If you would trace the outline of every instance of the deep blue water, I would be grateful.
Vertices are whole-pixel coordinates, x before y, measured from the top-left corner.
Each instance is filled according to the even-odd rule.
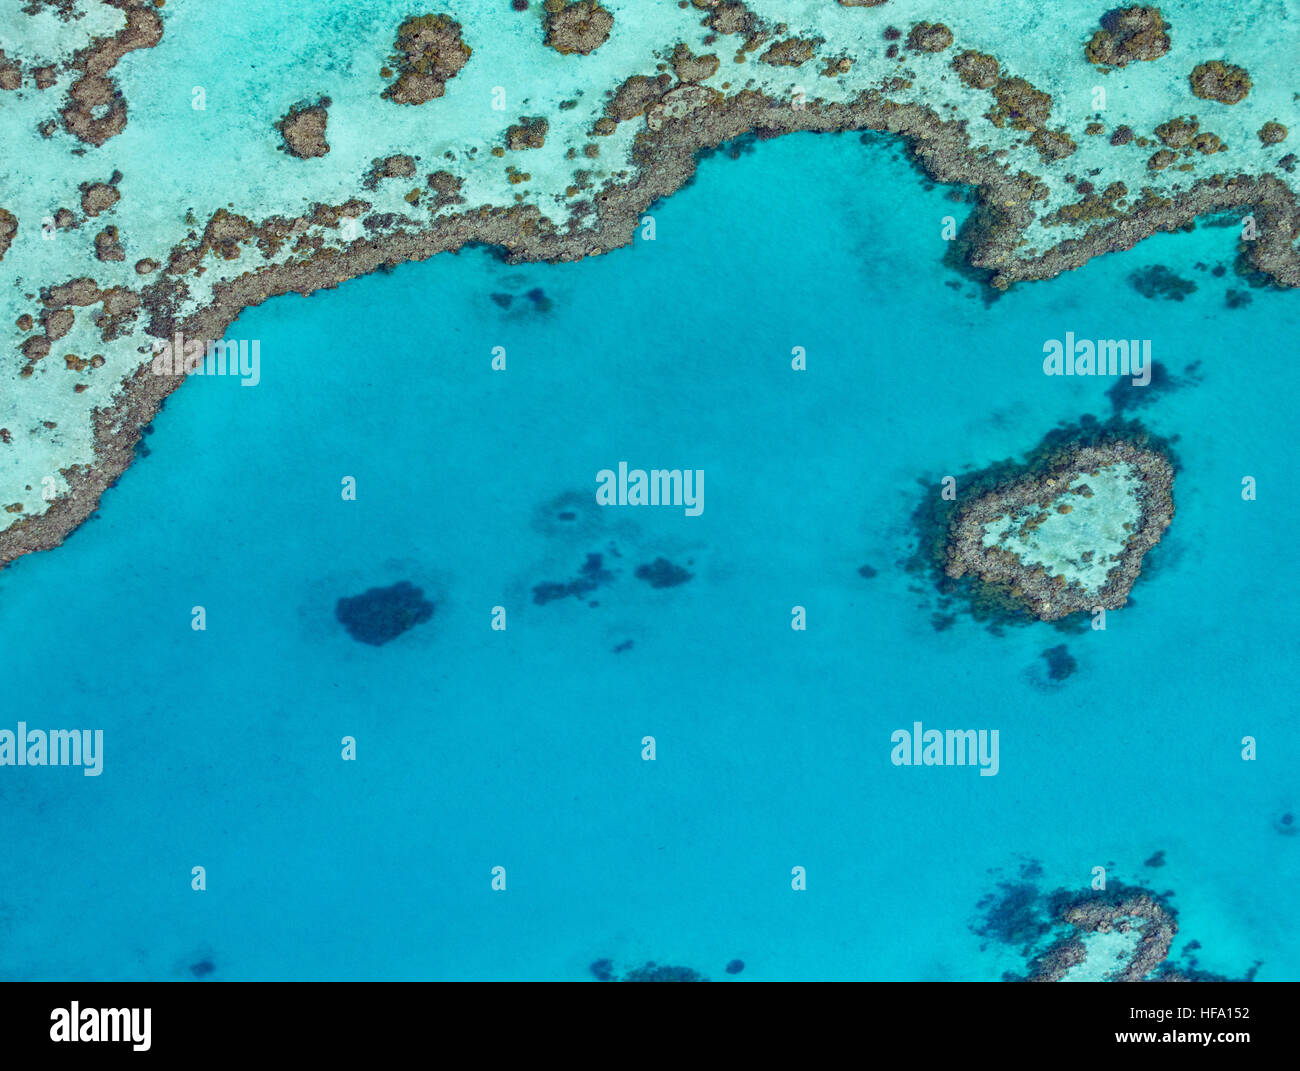
[[[1300,868],[1300,840],[1277,833],[1277,816],[1295,808],[1293,533],[1300,517],[1290,482],[1296,296],[1256,290],[1247,308],[1227,309],[1223,292],[1242,283],[1195,267],[1231,261],[1236,232],[1212,227],[1162,238],[987,304],[942,264],[941,217],[970,211],[922,181],[891,144],[801,134],[703,163],[696,183],[655,208],[657,239],[570,266],[509,266],[477,248],[246,311],[227,336],[261,340],[262,383],[196,379],[169,399],[142,458],[62,549],[24,559],[0,575],[0,637],[11,723],[105,730],[105,773],[11,768],[0,782],[8,850],[0,854],[0,973],[9,978],[174,978],[209,958],[214,979],[584,978],[590,961],[683,963],[716,978],[738,956],[748,979],[986,979],[1021,964],[969,932],[977,901],[1025,859],[1041,860],[1045,884],[1085,888],[1093,866],[1170,891],[1203,968],[1236,975],[1261,960],[1260,979],[1300,978],[1300,942],[1289,916]],[[933,597],[904,569],[921,481],[1022,453],[1059,421],[1110,413],[1106,381],[1044,377],[1041,344],[1070,330],[1080,337],[1145,337],[1174,374],[1200,360],[1199,378],[1140,411],[1152,430],[1178,438],[1177,518],[1123,611],[1104,630],[1067,638],[1041,623],[996,636],[968,619],[936,632]],[[381,648],[355,643],[333,617],[336,599],[406,578],[437,602],[435,617]],[[591,507],[596,471],[619,463],[705,470],[705,510]],[[889,734],[917,719],[934,728],[999,728],[1001,772],[891,766]],[[572,578],[591,552],[618,576],[589,597],[533,604],[533,585]],[[1142,298],[1127,275],[1158,262],[1199,284],[1183,302]],[[688,584],[655,590],[633,573],[660,555],[691,569]],[[1080,667],[1050,688],[1039,652],[1065,641]],[[554,520],[566,492],[581,496],[572,522]],[[1242,736],[1259,739],[1258,761],[1241,761]],[[190,890],[192,866],[207,867],[207,891]],[[507,631],[489,629],[493,606],[507,607]],[[506,347],[507,372],[489,370],[493,347]],[[1240,499],[1245,474],[1258,479],[1258,501]],[[789,628],[794,605],[807,608],[807,632]],[[791,371],[792,347],[806,348],[808,371]],[[790,889],[793,866],[807,868],[807,891]],[[345,735],[357,738],[357,761],[340,760]],[[507,891],[491,890],[492,867],[506,867]],[[657,760],[641,761],[644,735],[657,738]],[[341,499],[342,477],[356,477],[357,501]],[[191,630],[191,607],[202,605],[208,629]],[[1163,848],[1164,870],[1141,866]]]

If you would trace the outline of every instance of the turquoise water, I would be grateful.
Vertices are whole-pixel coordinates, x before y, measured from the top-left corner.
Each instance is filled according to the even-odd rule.
[[[510,267],[477,248],[246,311],[226,336],[261,340],[261,384],[196,378],[168,400],[141,459],[62,549],[24,558],[0,575],[0,631],[12,722],[104,729],[104,773],[10,768],[0,780],[8,849],[0,855],[0,973],[9,978],[189,978],[206,958],[213,979],[582,979],[594,959],[685,964],[716,978],[737,957],[747,979],[995,979],[1021,961],[970,932],[976,902],[1027,858],[1041,860],[1045,887],[1086,888],[1093,867],[1169,891],[1203,968],[1236,976],[1261,960],[1260,980],[1300,978],[1300,943],[1289,917],[1300,854],[1274,823],[1296,805],[1290,569],[1300,507],[1289,490],[1295,296],[1257,289],[1249,307],[1228,310],[1223,292],[1242,283],[1195,268],[1232,260],[1236,231],[1211,227],[1160,238],[989,305],[942,265],[941,217],[970,211],[923,183],[891,142],[801,134],[703,162],[697,182],[654,209],[657,239],[572,265]],[[1138,414],[1156,432],[1177,437],[1176,520],[1107,630],[1066,637],[1041,623],[994,635],[968,619],[936,632],[933,599],[904,568],[920,484],[1028,450],[1058,421],[1109,415],[1108,380],[1043,376],[1043,340],[1142,336],[1174,374],[1200,360],[1199,382],[1162,395]],[[541,524],[564,494],[592,495],[596,472],[619,463],[706,472],[706,510],[579,507],[571,525]],[[333,617],[335,600],[406,578],[437,601],[435,617],[382,648],[355,643]],[[1000,730],[1000,773],[890,765],[890,733],[919,719],[928,727]],[[585,600],[532,601],[533,585],[572,577],[592,551],[619,575]],[[1127,275],[1157,262],[1199,284],[1184,302],[1145,299]],[[688,584],[654,590],[633,571],[660,556],[692,565]],[[1049,687],[1040,651],[1066,641],[1080,668]],[[1239,757],[1244,735],[1260,741],[1257,762]],[[1257,478],[1258,501],[1241,500],[1242,476]],[[357,761],[340,760],[342,737],[356,737]],[[507,607],[507,631],[489,628],[495,605]],[[790,629],[793,606],[806,607],[808,630]],[[190,629],[192,607],[206,608],[207,631]],[[656,737],[656,761],[641,761],[643,736]],[[506,347],[507,371],[489,368],[495,346]],[[207,868],[206,892],[189,887],[196,865]],[[791,890],[794,866],[806,867],[807,891]],[[791,370],[793,347],[806,348],[807,371]]]

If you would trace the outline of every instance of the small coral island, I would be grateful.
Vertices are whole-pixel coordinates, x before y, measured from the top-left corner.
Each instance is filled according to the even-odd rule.
[[[1023,466],[1009,461],[958,480],[957,496],[931,517],[930,553],[944,593],[970,595],[977,617],[1033,617],[1052,622],[1070,615],[1124,607],[1147,552],[1158,543],[1172,520],[1174,466],[1165,449],[1133,424],[1114,422],[1104,428],[1094,421],[1051,434]]]

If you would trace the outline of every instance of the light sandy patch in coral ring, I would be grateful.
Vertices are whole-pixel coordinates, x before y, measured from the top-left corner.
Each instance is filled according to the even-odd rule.
[[[1178,927],[1175,917],[1150,893],[1136,892],[1116,902],[1108,902],[1084,893],[1060,906],[1059,920],[1073,930],[1034,959],[1030,966],[1029,982],[1058,982],[1087,966],[1088,952],[1082,935],[1114,933],[1134,934],[1132,953],[1118,970],[1104,972],[1108,981],[1140,982],[1158,970],[1167,959]],[[1181,980],[1177,975],[1169,973],[1162,980]]]
[[[1123,440],[1103,445],[1078,448],[1054,459],[1046,470],[1026,474],[960,508],[953,519],[947,551],[946,575],[956,579],[971,573],[983,582],[1004,588],[1042,620],[1052,621],[1073,613],[1089,613],[1099,606],[1109,609],[1121,609],[1141,569],[1142,558],[1160,539],[1173,518],[1173,469],[1166,457]],[[1132,519],[1124,518],[1132,527],[1100,587],[1087,587],[1063,571],[1052,573],[1035,559],[1027,560],[999,545],[986,545],[988,531],[1008,528],[1008,518],[1041,515],[1064,517],[1057,509],[1071,497],[1069,490],[1081,478],[1095,477],[1108,467],[1123,464],[1136,479],[1134,490],[1137,508]],[[1097,547],[1096,553],[1105,554],[1110,547]]]

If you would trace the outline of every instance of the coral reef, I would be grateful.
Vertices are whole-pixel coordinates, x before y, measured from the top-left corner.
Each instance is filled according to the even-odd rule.
[[[996,57],[972,50],[967,50],[958,54],[953,60],[951,65],[966,86],[977,89],[991,89],[997,85],[1000,77],[1000,65]]]
[[[550,123],[543,117],[521,117],[519,123],[510,125],[506,132],[506,147],[513,151],[543,148]]]
[[[1163,455],[1123,439],[1061,451],[1045,466],[1033,467],[958,507],[951,524],[945,572],[956,580],[971,573],[1046,621],[1100,607],[1122,608],[1147,551],[1158,542],[1173,517],[1173,468]],[[1095,496],[1091,485],[1110,489],[1103,507],[1086,502]]]
[[[121,387],[86,404],[60,465],[56,498],[41,498],[34,467],[8,478],[0,498],[26,507],[0,535],[0,563],[56,545],[95,509],[102,493],[130,462],[141,428],[185,377],[143,375],[135,354],[180,329],[189,337],[219,338],[242,309],[283,293],[307,294],[352,277],[479,242],[494,247],[508,260],[574,261],[629,244],[647,207],[690,181],[700,158],[719,148],[737,154],[756,140],[798,131],[881,131],[900,138],[931,180],[966,187],[976,208],[944,257],[993,293],[1031,279],[1045,279],[1214,211],[1255,215],[1259,237],[1243,246],[1236,269],[1253,281],[1300,286],[1294,236],[1300,232],[1300,205],[1287,177],[1298,164],[1293,153],[1263,167],[1239,155],[1284,138],[1283,126],[1266,113],[1218,130],[1235,145],[1199,128],[1181,148],[1155,144],[1149,133],[1164,116],[1129,104],[1108,143],[1140,147],[1112,152],[1099,137],[1087,145],[1127,178],[1124,195],[1109,173],[1088,190],[1055,164],[1078,149],[1069,131],[1051,128],[1052,99],[989,53],[961,47],[950,62],[910,61],[911,71],[883,61],[881,51],[815,37],[815,23],[791,27],[761,14],[762,4],[721,1],[664,6],[685,21],[670,35],[661,35],[589,94],[568,93],[558,110],[505,140],[536,154],[536,181],[517,167],[496,191],[482,162],[501,146],[502,127],[489,121],[479,145],[452,146],[431,126],[428,140],[367,150],[413,160],[418,151],[440,160],[426,182],[368,184],[376,174],[357,168],[357,196],[240,206],[180,203],[164,243],[134,225],[135,202],[100,207],[118,229],[76,235],[104,308],[86,317],[116,349],[79,342],[68,368],[108,355],[104,376]],[[125,25],[59,62],[0,55],[0,91],[22,96],[31,85],[69,85],[68,124],[100,146],[125,123],[126,105],[109,74],[122,54],[157,42],[165,18],[144,0],[111,0]],[[438,97],[471,55],[460,26],[445,15],[417,15],[400,24],[385,97],[413,105]],[[1164,52],[1170,32],[1157,8],[1109,11],[1088,45],[1093,60],[1108,69]],[[595,2],[524,5],[545,23],[549,47],[585,54],[611,37],[614,17]],[[63,355],[43,332],[11,340],[16,378],[33,381],[19,403],[27,407]],[[1179,87],[1185,95],[1194,86],[1217,101],[1241,101],[1250,84],[1243,69],[1212,60]],[[846,18],[896,49],[945,40],[937,25],[899,29],[879,14]],[[13,300],[12,316],[57,310],[67,277],[32,278]],[[70,188],[49,201],[55,231],[74,233],[91,215],[73,213]],[[27,247],[13,243],[18,205],[0,215],[0,251],[8,267]],[[307,159],[329,145],[304,115],[300,142]],[[43,432],[8,420],[14,446],[36,445]],[[817,94],[792,106],[790,86],[817,82]],[[561,124],[569,107],[585,108],[578,136]],[[797,70],[755,60],[803,61],[811,44],[811,68]],[[939,105],[934,82],[946,79],[957,98]],[[327,169],[284,162],[307,182]],[[32,125],[35,138],[55,136],[57,119]],[[745,77],[729,78],[732,63],[749,65]],[[727,34],[725,67],[713,52]],[[567,149],[577,166],[554,168]],[[112,160],[105,156],[91,179],[101,179]],[[621,32],[638,34],[642,24],[634,19]],[[1191,99],[1165,108],[1194,111]],[[1091,184],[1099,167],[1079,168]],[[23,212],[23,228],[43,225]],[[1095,114],[1086,129],[1105,132]],[[554,67],[590,70],[579,61]],[[1256,67],[1244,45],[1238,58]],[[330,112],[341,123],[341,97]]]

